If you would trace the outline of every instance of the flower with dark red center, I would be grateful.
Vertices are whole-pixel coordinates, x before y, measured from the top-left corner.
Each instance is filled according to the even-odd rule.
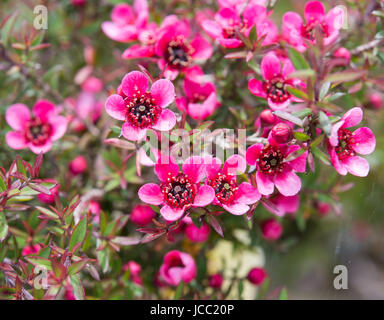
[[[202,21],[201,26],[207,34],[218,41],[223,47],[230,48],[237,48],[243,46],[244,44],[239,34],[245,37],[248,37],[251,30],[255,25],[258,39],[264,36],[263,45],[267,45],[273,43],[276,39],[278,31],[276,25],[271,20],[267,19],[269,14],[263,6],[253,4],[249,4],[245,9],[240,11],[236,8],[232,7],[222,7],[215,15],[214,20],[206,19]]]
[[[132,71],[123,78],[121,86],[118,89],[118,94],[111,95],[106,101],[105,106],[107,113],[113,118],[124,121],[122,128],[122,134],[126,139],[135,141],[143,139],[146,135],[147,129],[153,129],[161,131],[168,131],[172,129],[176,123],[176,118],[174,113],[166,108],[174,101],[175,93],[173,84],[168,80],[164,79],[156,80],[153,84],[148,92],[148,79],[142,72],[136,71]]]
[[[36,103],[33,108],[32,114],[26,105],[22,104],[15,104],[9,107],[6,112],[6,121],[15,131],[8,132],[6,136],[7,144],[12,148],[17,150],[18,149],[30,148],[32,152],[37,154],[41,153],[45,153],[51,149],[53,142],[61,138],[64,134],[67,128],[67,119],[62,116],[58,116],[55,106],[50,101],[41,100]]]
[[[302,52],[306,50],[307,46],[307,41],[314,43],[315,41],[315,37],[314,33],[315,27],[319,29],[323,36],[323,41],[324,45],[328,45],[334,42],[339,36],[339,32],[343,25],[344,21],[344,13],[342,7],[336,7],[332,9],[326,14],[325,13],[324,5],[319,1],[311,1],[306,4],[304,16],[305,16],[306,22],[304,22],[301,16],[295,12],[288,12],[284,14],[283,19],[282,34],[284,39],[290,44],[298,50]]]
[[[273,138],[269,138],[267,146],[260,143],[255,144],[247,149],[246,156],[247,163],[252,166],[256,166],[256,177],[257,187],[260,193],[264,195],[272,194],[275,186],[283,196],[292,196],[298,193],[301,187],[301,181],[295,172],[305,172],[306,164],[307,151],[298,157],[292,160],[288,160],[288,156],[301,148],[297,145],[278,144]]]
[[[295,70],[290,60],[286,58],[279,59],[277,55],[273,52],[269,52],[263,59],[261,63],[261,69],[264,80],[262,81],[255,79],[250,79],[248,86],[252,94],[266,99],[271,109],[276,110],[280,110],[285,108],[293,101],[301,101],[289,93],[286,86],[296,86],[305,87],[304,83],[299,79],[289,77],[290,74],[295,71]]]
[[[208,41],[198,34],[193,39],[190,24],[185,20],[179,20],[176,16],[172,15],[165,18],[162,24],[159,33],[159,37],[155,49],[156,55],[160,57],[158,64],[160,69],[164,71],[164,76],[169,79],[172,80],[176,78],[179,72],[183,72],[188,73],[188,71],[196,60],[208,60],[212,54],[212,48]]]
[[[338,173],[345,176],[348,172],[354,175],[363,177],[367,175],[369,171],[369,163],[364,159],[356,154],[368,155],[374,151],[376,144],[375,138],[371,130],[366,127],[362,127],[352,132],[346,128],[355,126],[362,121],[363,113],[362,108],[356,107],[350,110],[336,123],[332,127],[331,134],[329,138],[329,145],[328,149],[332,164]]]
[[[237,174],[246,172],[246,162],[244,158],[238,155],[232,155],[227,159],[222,168],[220,159],[208,156],[203,160],[205,160],[207,176],[206,184],[212,187],[215,192],[215,197],[214,204],[221,206],[229,212],[235,215],[241,215],[245,213],[250,209],[249,205],[256,203],[260,198],[261,196],[257,189],[247,182],[237,183]]]
[[[210,186],[200,184],[205,174],[203,159],[200,157],[191,157],[185,160],[182,166],[182,171],[179,171],[179,167],[173,159],[169,157],[161,156],[155,166],[155,172],[162,184],[148,183],[141,187],[138,193],[139,197],[143,202],[154,205],[163,205],[160,212],[165,220],[172,221],[177,220],[183,216],[185,210],[195,206],[200,207],[209,205],[213,200],[215,196],[214,191]]]
[[[165,282],[170,285],[177,286],[182,280],[186,283],[190,282],[196,277],[197,271],[196,265],[194,259],[189,254],[175,250],[174,250],[167,253],[164,257],[163,263],[159,271],[160,278]]]

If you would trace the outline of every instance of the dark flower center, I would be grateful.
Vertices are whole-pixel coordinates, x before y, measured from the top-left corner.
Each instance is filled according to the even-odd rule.
[[[275,78],[275,79],[263,82],[263,89],[267,94],[268,98],[275,103],[280,103],[284,102],[290,98],[291,97],[290,93],[286,90],[286,85],[284,79],[280,76],[279,76]]]
[[[307,23],[308,24],[303,24],[301,28],[301,36],[311,41],[313,41],[315,40],[315,36],[314,31],[316,27],[316,26],[320,26],[320,30],[324,37],[328,37],[329,35],[328,26],[324,23],[325,22],[321,23],[316,20],[312,21]]]
[[[140,128],[146,128],[155,124],[159,118],[162,110],[161,107],[157,106],[155,102],[150,93],[146,93],[142,94],[138,93],[139,94],[134,94],[132,98],[127,98],[126,102],[127,104],[127,108],[126,119],[132,126]]]
[[[284,157],[283,153],[277,148],[273,146],[269,145],[262,150],[257,161],[260,169],[264,174],[272,174],[280,172],[282,172],[284,168],[284,162],[283,164]]]
[[[230,25],[231,26],[225,26],[227,27],[223,28],[223,37],[226,39],[237,39],[238,37],[236,30],[241,33],[244,34],[246,30],[246,27],[244,23],[242,22],[239,23]]]
[[[181,36],[180,36],[175,39],[169,42],[167,51],[165,53],[165,58],[168,63],[172,68],[177,69],[182,69],[188,67],[192,61],[192,55],[194,51],[193,47]]]
[[[238,190],[238,186],[235,180],[223,174],[219,173],[218,174],[214,179],[208,181],[208,183],[215,191],[216,197],[220,203],[226,204],[232,202],[235,196],[236,191]]]
[[[36,118],[31,118],[33,119],[29,120],[26,126],[25,136],[26,140],[30,142],[35,145],[41,145],[45,144],[48,139],[51,135],[52,131],[52,126],[48,123],[42,123],[40,119]]]
[[[180,173],[178,175],[173,177],[169,177],[166,182],[162,183],[160,187],[164,197],[166,203],[173,208],[184,208],[185,206],[189,207],[193,202],[195,198],[197,192],[197,188],[196,184],[192,183],[186,174]]]
[[[355,156],[355,153],[352,147],[354,143],[352,132],[346,129],[342,128],[338,130],[338,137],[339,143],[337,147],[335,149],[339,159],[343,160],[352,156]]]

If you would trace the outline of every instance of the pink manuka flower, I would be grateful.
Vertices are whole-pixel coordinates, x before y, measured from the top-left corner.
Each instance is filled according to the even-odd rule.
[[[181,97],[176,99],[176,103],[178,107],[181,111],[185,111],[188,115],[197,120],[203,120],[212,115],[215,110],[219,107],[220,103],[217,98],[216,90],[215,85],[211,82],[199,83],[186,78],[184,81],[184,87],[185,97]]]
[[[284,59],[280,60],[274,52],[270,52],[262,59],[261,66],[261,70],[264,81],[253,79],[250,80],[248,86],[252,94],[266,99],[270,108],[274,110],[281,110],[285,108],[293,101],[301,101],[290,94],[287,90],[287,85],[305,87],[304,83],[299,79],[289,78],[290,74],[295,71],[294,67],[289,59]]]
[[[111,16],[112,21],[103,22],[101,26],[104,33],[111,39],[115,41],[122,42],[128,42],[132,41],[137,40],[140,30],[146,26],[148,18],[148,5],[146,0],[134,0],[133,8],[127,4],[122,3],[115,6],[112,11]]]
[[[209,19],[202,21],[201,26],[207,34],[218,41],[220,45],[226,48],[237,48],[243,46],[243,42],[239,37],[237,32],[239,32],[246,37],[248,37],[251,30],[256,25],[257,34],[258,38],[265,37],[263,41],[263,45],[267,45],[274,42],[278,33],[276,25],[271,21],[267,19],[268,14],[265,7],[257,5],[252,6],[248,5],[240,15],[236,8],[224,7],[217,12],[214,20],[209,20]],[[243,5],[244,2],[240,4]]]
[[[162,280],[168,284],[173,286],[177,286],[182,280],[186,283],[190,282],[196,277],[197,271],[196,265],[194,260],[190,254],[175,250],[174,250],[167,253],[164,257],[163,263],[160,269],[159,273]]]
[[[237,173],[244,173],[246,169],[246,161],[241,155],[232,155],[227,159],[222,168],[220,159],[209,156],[205,157],[207,177],[206,184],[212,187],[215,192],[215,199],[213,203],[222,207],[229,212],[235,215],[241,215],[245,213],[250,209],[249,205],[257,202],[261,197],[259,191],[248,182],[237,183]]]
[[[260,143],[255,144],[248,148],[246,152],[246,159],[248,164],[252,166],[256,166],[256,177],[257,187],[260,193],[264,195],[269,195],[273,193],[274,185],[283,196],[292,196],[298,193],[301,188],[301,181],[295,172],[304,172],[306,168],[306,163],[307,151],[298,157],[292,160],[289,160],[288,156],[301,148],[297,145],[277,144],[273,139],[269,138],[267,146]]]
[[[53,142],[61,138],[64,134],[67,128],[67,120],[65,117],[57,115],[57,111],[55,107],[51,102],[44,100],[40,100],[34,105],[32,114],[27,106],[19,103],[11,106],[7,109],[5,116],[7,122],[14,131],[7,132],[6,141],[9,146],[14,149],[23,149],[28,147],[31,151],[37,154],[48,152],[51,148]]]
[[[362,121],[363,113],[362,108],[356,107],[350,110],[343,116],[339,122],[335,123],[332,127],[331,134],[329,138],[329,145],[328,149],[332,164],[338,173],[345,176],[348,172],[353,175],[363,177],[368,175],[369,169],[369,163],[363,158],[355,154],[368,155],[374,151],[376,144],[375,138],[371,130],[366,127],[362,127],[352,132],[346,128],[357,126]]]
[[[235,10],[240,14],[244,10],[246,6],[253,6],[257,5],[266,7],[267,3],[267,0],[218,0],[218,5],[219,3],[220,8],[231,8]]]
[[[174,113],[166,108],[175,100],[175,90],[173,85],[168,79],[161,79],[154,82],[148,92],[149,80],[142,72],[136,71],[132,71],[125,76],[122,81],[120,94],[113,94],[109,96],[105,104],[106,111],[113,118],[124,121],[122,128],[122,133],[125,138],[129,140],[135,141],[143,139],[146,135],[147,129],[153,129],[161,131],[168,131],[172,129],[176,123],[176,117]]]
[[[285,196],[281,194],[277,194],[277,195],[270,198],[268,198],[269,202],[273,205],[269,205],[267,202],[263,202],[264,207],[269,211],[272,213],[276,214],[278,216],[283,216],[287,213],[291,213],[292,214],[296,213],[299,207],[300,201],[299,197],[297,194],[292,196]]]
[[[301,16],[295,12],[288,12],[284,14],[283,19],[282,33],[285,40],[300,52],[306,51],[307,45],[307,41],[314,43],[315,39],[314,30],[318,26],[322,32],[324,45],[328,45],[334,42],[338,38],[340,29],[342,28],[344,21],[344,13],[342,7],[336,7],[332,9],[326,14],[325,13],[324,5],[319,1],[311,1],[306,3],[304,16],[306,21],[304,22]]]
[[[155,52],[160,58],[158,65],[161,70],[164,70],[164,76],[170,80],[174,80],[180,72],[188,73],[190,68],[196,60],[208,60],[211,56],[213,51],[209,42],[200,35],[198,34],[193,37],[190,24],[185,20],[179,20],[176,16],[173,15],[166,17],[159,32],[159,37],[156,45]]]
[[[205,242],[209,237],[210,231],[210,227],[205,223],[204,223],[199,227],[195,225],[190,217],[185,217],[182,221],[186,224],[185,229],[185,234],[188,239],[193,242]]]
[[[160,185],[152,183],[146,184],[140,188],[138,193],[139,197],[143,202],[154,205],[163,205],[160,212],[164,219],[171,221],[175,221],[182,217],[186,209],[193,207],[203,207],[208,205],[213,201],[215,194],[213,188],[207,185],[199,185],[205,174],[205,169],[202,157],[193,156],[185,160],[182,166],[181,173],[177,164],[171,157],[161,156],[158,162],[155,166],[155,172],[161,182]]]
[[[128,261],[123,267],[123,271],[129,271],[130,273],[130,279],[135,283],[141,286],[142,284],[142,280],[140,274],[141,270],[141,266],[139,264],[132,260]]]

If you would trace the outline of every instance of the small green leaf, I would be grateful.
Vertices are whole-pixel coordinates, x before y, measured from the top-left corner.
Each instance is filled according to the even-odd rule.
[[[301,53],[296,50],[292,48],[288,48],[288,51],[290,59],[296,70],[300,70],[311,69],[309,65],[304,57]]]
[[[84,241],[86,235],[87,229],[87,220],[85,216],[78,222],[78,223],[74,228],[70,239],[69,246],[69,250],[72,251],[75,246]]]
[[[307,134],[300,132],[295,132],[294,135],[297,140],[305,142],[306,141],[310,140],[310,138]]]
[[[1,30],[1,40],[5,48],[6,47],[7,47],[9,36],[11,30],[15,20],[17,13],[15,13],[10,16],[5,24]]]
[[[85,296],[85,294],[84,289],[81,283],[80,278],[78,274],[73,274],[75,275],[70,275],[71,282],[73,289],[73,291],[74,295],[77,300],[84,300]]]
[[[280,291],[279,300],[287,300],[288,298],[288,294],[286,289],[285,287]]]
[[[36,266],[42,267],[50,271],[52,270],[52,265],[50,260],[46,258],[38,257],[25,257],[25,261],[26,260],[33,265]]]
[[[0,212],[0,242],[4,240],[8,233],[8,224],[6,219],[5,214],[4,212]]]
[[[324,112],[320,111],[319,114],[319,122],[320,126],[323,130],[326,135],[329,136],[330,136],[332,128],[332,126],[331,122],[327,116]]]
[[[176,289],[175,296],[174,295],[174,300],[179,300],[182,296],[184,285],[184,280],[181,280],[181,281],[178,285]]]
[[[324,82],[332,82],[330,83],[339,82],[337,83],[349,82],[361,79],[361,78],[367,74],[367,70],[355,70],[351,69],[349,70],[343,71],[331,74],[327,76],[324,80]]]

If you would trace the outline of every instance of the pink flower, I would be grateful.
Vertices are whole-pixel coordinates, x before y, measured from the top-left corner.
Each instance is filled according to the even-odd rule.
[[[288,12],[284,14],[283,19],[282,33],[285,40],[299,51],[302,52],[306,50],[307,46],[307,41],[314,43],[315,39],[314,31],[315,27],[319,26],[322,32],[324,45],[328,45],[334,42],[339,36],[339,32],[343,25],[344,21],[344,13],[342,7],[336,7],[332,9],[326,14],[325,13],[324,5],[319,1],[311,1],[306,3],[304,16],[306,21],[304,22],[301,16],[295,12]]]
[[[111,39],[115,41],[122,42],[128,42],[132,41],[137,40],[139,31],[146,26],[148,18],[148,5],[146,0],[134,0],[133,8],[127,4],[122,3],[115,6],[112,11],[111,16],[111,21],[103,22],[101,26],[104,33]]]
[[[69,165],[69,169],[72,174],[74,175],[78,175],[82,173],[87,169],[88,165],[87,160],[82,156],[78,156],[72,160]]]
[[[191,80],[187,78],[184,81],[184,90],[186,97],[177,98],[176,103],[179,109],[186,112],[190,116],[194,119],[199,120],[203,120],[212,115],[215,110],[219,107],[220,103],[217,98],[216,90],[215,85],[211,82],[206,82],[202,84]]]
[[[277,195],[273,197],[268,199],[272,206],[268,205],[267,201],[263,203],[266,209],[272,213],[276,214],[278,216],[283,216],[287,213],[291,213],[292,214],[296,213],[299,207],[300,201],[299,197],[297,194],[293,196],[285,196],[281,194],[277,194]]]
[[[295,71],[294,67],[289,59],[279,59],[277,55],[273,52],[269,52],[262,60],[261,65],[261,70],[264,81],[261,81],[253,78],[249,82],[248,87],[252,94],[266,99],[270,108],[274,110],[281,110],[285,108],[293,101],[301,101],[290,94],[287,90],[287,86],[297,86],[304,87],[304,83],[299,79],[289,77],[290,74]]]
[[[87,0],[71,0],[72,5],[79,7],[80,7],[84,6],[87,2]]]
[[[233,9],[238,13],[240,14],[244,10],[246,6],[256,6],[254,5],[262,6],[266,7],[267,3],[267,0],[218,0],[218,5],[219,3],[220,8],[229,8]]]
[[[186,216],[183,220],[186,224],[185,230],[185,234],[188,239],[193,242],[204,242],[209,238],[210,230],[209,226],[208,225],[204,223],[199,227],[194,224],[191,218],[187,217]]]
[[[39,244],[35,244],[33,245],[27,246],[23,248],[21,255],[22,253],[22,257],[23,256],[34,254],[36,254],[40,251],[41,247]]]
[[[211,186],[205,185],[201,186],[200,183],[205,175],[205,171],[202,157],[193,156],[185,160],[182,166],[182,171],[179,171],[179,167],[172,158],[168,157],[162,156],[155,166],[155,172],[161,182],[160,185],[152,183],[146,184],[140,188],[138,193],[139,197],[143,202],[154,205],[162,205],[160,212],[164,219],[171,221],[175,221],[182,217],[186,209],[193,207],[203,207],[209,205],[215,197],[215,193]]]
[[[146,27],[139,32],[138,37],[139,44],[135,44],[126,49],[123,53],[122,56],[123,59],[136,59],[141,58],[152,57],[155,53],[155,48],[157,40],[159,29],[156,23],[148,23]]]
[[[82,83],[82,90],[88,92],[96,93],[100,92],[103,88],[103,82],[99,79],[95,77],[92,76],[88,78]]]
[[[201,26],[207,34],[218,41],[221,46],[228,48],[237,48],[243,46],[243,42],[236,33],[239,32],[247,38],[253,26],[256,26],[257,34],[258,38],[265,37],[263,41],[263,46],[274,42],[277,35],[277,28],[274,23],[267,19],[269,13],[267,13],[266,8],[258,5],[249,6],[249,4],[244,10],[242,14],[239,13],[236,8],[224,7],[217,12],[214,20],[209,20],[209,19],[202,21]]]
[[[247,278],[252,284],[257,285],[261,285],[264,281],[267,276],[267,275],[266,271],[262,268],[256,268],[258,267],[251,269],[247,277]]]
[[[149,225],[152,221],[153,218],[155,218],[155,213],[153,209],[150,206],[146,205],[136,205],[133,209],[130,216],[130,220],[135,224],[142,227]]]
[[[249,183],[247,182],[238,183],[236,173],[244,173],[246,169],[246,160],[239,155],[231,155],[225,162],[222,169],[220,159],[209,156],[205,158],[207,175],[206,184],[212,187],[215,192],[215,197],[214,204],[221,206],[227,211],[235,215],[241,215],[245,213],[250,209],[249,205],[256,203],[261,197],[259,191]]]
[[[363,177],[367,176],[369,171],[369,163],[363,158],[355,154],[368,155],[374,151],[376,144],[375,138],[371,130],[366,127],[362,127],[352,132],[346,128],[358,125],[362,121],[363,113],[362,108],[356,107],[351,109],[343,116],[339,122],[335,123],[332,127],[331,134],[329,138],[328,151],[330,155],[331,161],[337,172],[342,175],[346,175],[348,172],[353,175]]]
[[[269,195],[273,193],[274,185],[283,196],[292,196],[298,193],[301,188],[301,181],[295,172],[304,172],[306,168],[306,163],[307,151],[298,157],[292,160],[287,160],[288,156],[301,148],[297,145],[277,144],[273,139],[269,139],[269,144],[265,145],[258,143],[253,145],[247,149],[246,154],[247,163],[252,166],[256,166],[256,177],[257,187],[260,193],[264,195]]]
[[[264,221],[261,226],[262,234],[265,239],[273,241],[279,239],[282,233],[283,229],[281,225],[277,220],[272,218]]]
[[[48,152],[51,148],[53,142],[59,140],[64,134],[67,128],[67,120],[65,117],[57,115],[57,111],[55,107],[51,102],[44,100],[40,100],[34,105],[32,114],[26,105],[17,103],[11,106],[7,109],[5,116],[7,122],[14,131],[7,132],[6,141],[9,146],[14,149],[23,149],[28,147],[31,151],[37,154]]]
[[[175,250],[169,252],[165,255],[164,260],[159,272],[161,277],[166,283],[170,285],[177,286],[183,279],[186,284],[190,282],[196,277],[197,271],[196,265],[194,260],[191,255],[186,253]]]
[[[209,277],[208,284],[211,288],[216,289],[220,289],[223,283],[223,279],[224,281],[222,274],[218,273],[216,274],[214,274]]]
[[[132,261],[128,261],[128,263],[123,266],[123,271],[129,271],[130,273],[130,279],[135,283],[139,285],[142,285],[142,280],[140,274],[141,270],[141,266],[137,263],[135,261],[131,260]]]
[[[383,99],[380,93],[376,92],[370,94],[369,101],[369,106],[373,107],[374,109],[379,110],[382,108],[383,104]]]
[[[161,28],[155,50],[156,55],[160,57],[158,64],[159,68],[164,71],[164,76],[173,81],[177,76],[179,72],[187,73],[195,61],[202,60],[206,60],[210,58],[213,52],[210,43],[200,35],[198,34],[193,37],[190,25],[186,20],[179,20],[176,16],[172,15],[165,18]]]
[[[123,78],[121,85],[121,94],[114,94],[108,97],[105,106],[107,113],[112,117],[118,120],[124,121],[122,128],[122,133],[125,138],[129,140],[135,141],[143,139],[146,135],[147,129],[153,129],[161,131],[169,131],[176,125],[176,117],[174,113],[166,108],[174,101],[175,95],[175,90],[173,84],[168,80],[164,79],[156,80],[153,84],[148,92],[149,79],[141,72],[137,71],[132,71]]]

